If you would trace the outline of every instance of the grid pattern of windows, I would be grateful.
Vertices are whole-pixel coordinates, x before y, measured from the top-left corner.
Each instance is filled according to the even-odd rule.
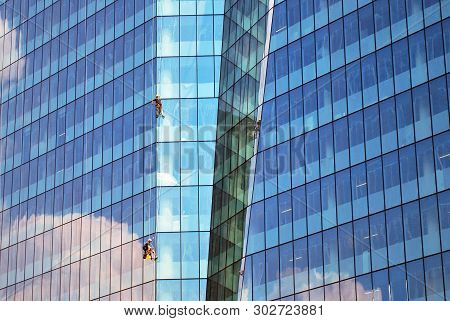
[[[156,155],[158,159],[156,180],[158,205],[156,217],[156,234],[158,258],[156,273],[156,300],[205,300],[209,241],[217,116],[223,15],[224,5],[223,1],[157,1],[156,36],[156,53],[157,61],[156,76],[158,80],[157,91],[163,99],[164,118],[158,120]]]
[[[205,295],[217,104],[218,81],[221,45],[223,1],[83,0],[7,0],[0,3],[0,300],[106,300],[203,299]],[[157,263],[142,260],[142,246],[150,234],[155,242],[159,256]],[[164,102],[165,119],[156,119],[154,106],[149,103],[160,92]]]
[[[449,266],[449,153],[450,41],[450,5],[448,1],[338,1],[288,0],[284,1],[264,1],[265,6],[254,6],[245,1],[227,1],[225,6],[224,39],[218,122],[218,135],[209,269],[208,299],[274,300],[446,300],[450,289]],[[260,129],[254,129],[258,120],[262,122]]]

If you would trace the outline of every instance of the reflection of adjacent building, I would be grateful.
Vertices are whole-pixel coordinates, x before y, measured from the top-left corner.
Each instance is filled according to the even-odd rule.
[[[254,108],[259,105],[263,91],[263,81],[267,61],[261,61],[265,50],[267,25],[267,17],[263,18],[257,22],[259,18],[264,16],[266,5],[261,4],[261,12],[255,15],[256,11],[246,11],[240,4],[235,4],[231,10],[227,12],[224,18],[225,30],[233,30],[235,27],[238,32],[235,39],[224,38],[224,45],[222,57],[218,125],[218,135],[216,147],[216,163],[215,168],[211,233],[207,299],[219,300],[240,299],[235,295],[245,270],[238,261],[244,253],[245,240],[244,229],[247,224],[245,210],[251,198],[248,192],[253,184],[253,175],[255,163],[252,159],[257,150],[255,139],[263,134],[260,128],[261,113]],[[237,21],[233,18],[235,14],[241,15],[242,20]],[[246,48],[245,52],[237,50],[237,48]]]

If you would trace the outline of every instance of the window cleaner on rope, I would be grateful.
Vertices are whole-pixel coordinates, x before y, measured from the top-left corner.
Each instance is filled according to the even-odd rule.
[[[155,105],[156,113],[156,118],[158,118],[161,116],[162,118],[166,118],[165,117],[163,113],[163,108],[161,99],[159,95],[157,94],[155,98],[149,102],[154,105]]]
[[[254,128],[253,129],[253,135],[256,140],[258,134],[259,134],[261,127],[261,120],[258,120],[255,124]]]
[[[158,257],[157,258],[155,250],[152,244],[152,240],[150,239],[144,244],[143,249],[143,259],[146,260],[151,260],[156,261]]]

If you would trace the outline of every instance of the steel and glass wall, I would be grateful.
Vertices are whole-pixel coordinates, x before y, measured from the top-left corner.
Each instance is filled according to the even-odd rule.
[[[156,75],[158,82],[157,91],[163,99],[164,118],[158,118],[156,126],[156,185],[155,196],[157,203],[155,236],[158,256],[156,275],[157,283],[156,300],[205,300],[208,257],[215,147],[221,48],[222,44],[222,26],[224,5],[223,1],[174,1],[162,0],[157,2],[156,33]]]
[[[209,230],[212,175],[217,107],[216,82],[218,72],[216,55],[220,54],[222,1],[84,0],[10,0],[0,2],[0,77],[1,81],[0,132],[0,300],[109,300],[204,299]],[[159,257],[157,263],[142,260],[142,244],[150,236],[154,239]],[[155,107],[149,103],[159,91],[163,99],[165,119],[155,119]]]
[[[39,300],[154,299],[154,263],[142,262],[142,241],[155,227],[150,218],[156,216],[149,206],[155,204],[151,188],[155,187],[152,146],[155,142],[153,125],[155,118],[149,103],[155,91],[155,35],[154,5],[149,1],[3,1],[0,6],[1,94],[0,192],[1,211],[0,297],[4,300]]]
[[[450,134],[449,130],[450,64],[450,1],[385,0],[373,1],[340,0],[230,1],[225,4],[224,36],[218,122],[218,135],[207,295],[207,299],[263,300],[450,300]],[[261,119],[261,129],[255,133],[254,122]]]

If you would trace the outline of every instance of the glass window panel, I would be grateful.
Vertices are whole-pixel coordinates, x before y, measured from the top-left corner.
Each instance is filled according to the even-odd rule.
[[[381,211],[384,207],[383,179],[382,170],[382,162],[381,158],[377,158],[367,163],[367,177],[369,200],[369,214],[375,213]]]
[[[450,283],[450,256],[449,252],[446,252],[442,254],[443,267],[444,279],[445,287],[446,291],[445,292],[446,298],[448,298],[450,293],[450,290],[448,286]]]
[[[310,34],[302,39],[302,55],[303,77],[303,81],[304,83],[308,82],[316,77],[316,70],[315,53],[314,55],[315,49],[315,42],[314,35]]]
[[[415,130],[415,136],[417,141],[429,137],[431,134],[431,128],[430,105],[428,85],[425,84],[413,89],[412,93],[413,97],[414,126]]]
[[[367,207],[367,189],[366,168],[365,164],[361,164],[351,169],[352,191],[353,218],[355,219],[367,215],[368,208]]]
[[[276,98],[277,126],[277,143],[283,142],[289,139],[290,134],[289,121],[289,105],[288,94]]]
[[[287,0],[287,15],[288,37],[288,41],[291,42],[291,41],[299,38],[300,36],[300,2],[296,0]]]
[[[390,13],[392,33],[392,40],[395,41],[402,38],[406,36],[407,31],[406,30],[406,11],[405,4],[404,0],[390,2]]]
[[[315,82],[311,82],[303,87],[304,93],[303,95],[304,99],[304,113],[305,131],[309,131],[315,128],[317,128],[318,124],[317,100],[316,86]]]
[[[360,57],[359,39],[358,18],[357,12],[354,12],[344,17],[344,24],[345,46],[345,54],[347,63],[351,62]]]
[[[373,14],[373,10],[372,5],[363,7],[359,11],[359,24],[361,43],[361,55],[363,56],[375,50],[374,24]]]
[[[324,269],[324,278],[325,284],[329,284],[335,282],[339,280],[338,255],[337,229],[336,228],[328,230],[323,233],[323,247]]]
[[[352,219],[351,196],[351,191],[350,174],[350,170],[347,170],[336,173],[336,192],[337,204],[338,220],[339,224],[341,224],[349,221]]]
[[[308,237],[308,245],[309,267],[309,287],[312,288],[323,285],[323,270],[322,247],[322,235],[319,233]]]
[[[253,300],[266,300],[266,293],[265,258],[266,257],[265,252],[262,252],[257,254],[252,257],[253,269],[252,268],[253,282]]]
[[[339,254],[340,280],[345,279],[354,276],[355,272],[354,251],[353,236],[353,227],[351,223],[340,226],[338,229],[339,243]]]
[[[377,68],[375,54],[372,54],[362,59],[361,63],[362,67],[362,77],[363,97],[364,107],[371,105],[376,102],[377,102],[378,98],[377,77]]]
[[[371,271],[370,243],[370,239],[368,219],[364,218],[354,222],[354,235],[355,257],[355,263],[356,275],[360,275]]]
[[[306,35],[314,30],[314,5],[313,0],[302,0],[301,2],[301,6],[300,10],[301,14],[301,24],[302,36]]]
[[[316,39],[316,50],[317,72],[318,76],[324,75],[330,71],[330,60],[329,39],[329,35],[328,28],[326,27],[319,30],[315,33]],[[319,1],[323,2],[323,0],[315,0]]]
[[[403,202],[408,202],[412,200],[417,199],[418,195],[417,175],[416,166],[416,154],[414,146],[408,146],[408,147],[401,149],[399,155],[400,168],[401,184],[402,198]]]
[[[424,82],[427,81],[427,68],[426,61],[425,42],[423,30],[413,35],[409,39],[411,68],[412,86],[415,86]]]
[[[443,278],[442,267],[441,255],[439,254],[434,256],[425,258],[424,261],[425,274],[426,292],[428,301],[441,301],[445,299],[444,294]]]
[[[389,287],[388,272],[387,270],[383,270],[377,272],[372,275],[373,283],[373,300],[376,301],[385,301],[389,300]]]
[[[272,120],[276,117],[275,102],[273,99],[272,101],[268,102],[263,105],[262,118],[261,120],[260,141],[259,143],[261,148],[265,149],[276,144],[276,123]]]
[[[265,232],[264,221],[265,223],[264,216],[264,202],[260,202],[253,205],[251,209],[251,213],[250,218],[248,235],[247,253],[250,254],[257,252],[263,249],[265,245],[265,235],[264,230]]]
[[[370,238],[371,242],[372,264],[372,269],[375,270],[383,268],[387,266],[387,255],[386,240],[385,221],[385,217],[384,212],[377,214],[369,217],[370,223]]]
[[[407,145],[414,141],[413,117],[412,106],[411,95],[409,91],[396,96],[396,108],[397,120],[399,143],[399,147]]]
[[[180,30],[184,31],[180,33],[180,54],[182,55],[191,56],[196,54],[196,32],[195,34],[196,26],[196,16],[181,16],[180,19]]]
[[[306,238],[295,241],[294,246],[294,260],[295,282],[295,291],[297,292],[302,291],[308,289],[308,266],[307,243],[307,239]]]
[[[440,14],[439,1],[437,0],[424,0],[423,2],[424,12],[425,22],[425,26],[428,26],[436,22],[440,19]]]
[[[308,233],[311,234],[321,230],[322,229],[321,222],[321,209],[320,190],[320,186],[319,181],[314,181],[316,182],[311,183],[306,186],[307,202],[307,211]]]
[[[305,187],[304,186],[297,188],[292,191],[293,212],[294,238],[302,237],[306,235],[306,227],[307,229],[306,220],[306,202]]]
[[[342,0],[329,0],[329,16],[331,21],[332,21],[342,16]]]
[[[290,161],[290,146],[289,142],[287,142],[277,146],[277,158],[278,182],[277,180],[278,188],[278,192],[282,192],[287,190],[291,188],[291,184]]]
[[[272,300],[280,297],[280,282],[279,278],[280,274],[279,267],[279,263],[280,261],[278,248],[274,248],[266,251],[266,282],[267,296],[267,300]]]
[[[192,232],[188,233],[181,233],[181,256],[182,278],[199,278],[199,237],[198,233]]]
[[[387,238],[388,243],[389,263],[390,266],[404,262],[404,248],[403,233],[402,214],[401,207],[396,208],[386,212]]]
[[[370,274],[366,275],[364,275],[360,277],[356,278],[356,290],[357,300],[360,301],[372,301],[373,299],[373,295],[372,278]]]
[[[293,213],[291,198],[291,192],[289,191],[279,195],[278,200],[278,211],[279,229],[279,233],[280,243],[284,243],[292,240],[292,217]]]
[[[400,178],[398,156],[398,152],[393,152],[383,156],[383,171],[384,179],[385,199],[385,203],[386,209],[397,205],[400,203]]]
[[[286,26],[287,28],[286,13],[286,2],[284,2],[274,7],[273,16],[271,35],[270,42],[270,50],[273,51],[281,47],[286,44],[287,36],[287,31]]]
[[[318,134],[318,130],[314,130],[313,132],[310,132],[305,135],[305,149],[306,171],[306,181],[308,182],[313,180],[319,177],[319,153]]]
[[[345,64],[345,60],[344,49],[344,39],[343,24],[343,20],[341,19],[329,25],[330,31],[330,39],[331,61],[331,66],[332,70],[336,69]]]
[[[401,265],[389,269],[390,289],[390,301],[406,301],[407,299],[406,279],[405,266]]]
[[[286,65],[287,57],[287,48],[285,47],[276,52],[275,55],[275,59],[276,81],[276,95],[278,95],[282,94],[288,90],[289,81],[288,78],[288,74],[289,72],[287,63]]]
[[[279,251],[280,255],[280,293],[282,297],[293,294],[294,292],[294,276],[293,261],[294,263],[293,256],[293,243],[288,243],[280,247]]]
[[[394,70],[395,90],[396,93],[399,93],[411,87],[410,80],[410,71],[409,60],[404,58],[407,56],[407,49],[408,47],[406,39],[393,43]]]
[[[347,114],[347,104],[345,71],[344,67],[332,73],[332,89],[333,111],[333,118],[335,120],[344,116]]]
[[[181,267],[180,246],[180,234],[176,233],[158,233],[157,248],[158,257],[157,274],[159,278],[166,279],[175,279],[180,278]]]
[[[264,189],[266,198],[275,195],[277,192],[277,172],[276,174],[277,162],[276,147],[272,148],[264,152]]]
[[[292,43],[288,46],[288,54],[289,76],[289,88],[292,89],[302,84],[302,63],[301,54],[302,54],[301,47],[301,41],[299,40]],[[289,2],[298,2],[292,0]],[[301,93],[301,90],[298,91]]]
[[[277,197],[273,197],[264,201],[264,205],[265,217],[265,230],[266,244],[266,248],[272,247],[278,244],[278,227],[279,223],[278,221],[278,217],[273,215],[273,213],[277,213]]]
[[[370,159],[377,156],[381,154],[380,126],[379,112],[378,105],[377,105],[364,109],[364,117],[365,139],[367,159]]]
[[[157,192],[160,196],[159,195],[158,210],[158,215],[157,219],[158,223],[157,230],[160,231],[180,231],[180,189],[175,187],[167,187],[165,188],[160,188]]]
[[[409,263],[406,265],[407,269],[408,299],[411,301],[425,301],[425,284],[424,275],[423,260],[418,260]]]
[[[332,121],[332,109],[331,86],[330,77],[331,76],[327,75],[317,80],[317,95],[318,99],[319,121],[319,125],[323,125]]]
[[[450,241],[450,216],[448,215],[450,208],[450,201],[449,199],[450,195],[450,191],[445,191],[447,192],[440,193],[438,196],[439,208],[440,222],[441,242],[443,251],[448,250],[450,246],[449,239]]]
[[[397,139],[396,118],[396,114],[394,106],[394,99],[389,99],[380,103],[379,107],[380,111],[380,117],[382,140],[382,149],[383,153],[391,151],[397,148]]]
[[[213,36],[215,35],[210,31],[213,30],[213,16],[211,15],[203,16],[197,16],[197,55],[212,55],[214,50],[214,41]]]
[[[439,221],[438,215],[437,200],[435,195],[420,200],[421,217],[422,227],[423,243],[424,255],[429,255],[434,254],[440,251],[440,244]]]
[[[419,206],[418,201],[403,205],[403,216],[404,224],[406,259],[408,260],[412,260],[422,256],[422,247],[421,224]]]
[[[422,5],[420,1],[412,0],[406,0],[407,18],[408,29],[408,33],[411,34],[419,30],[423,29],[423,24],[424,22]]]
[[[449,120],[448,97],[447,90],[444,76],[435,80],[430,83],[430,96],[432,117],[433,131],[433,135],[449,129]]]
[[[432,143],[431,139],[429,139],[416,144],[417,160],[417,164],[419,180],[419,194],[421,197],[429,195],[436,191],[435,180],[435,173],[433,157],[433,150]]]
[[[357,164],[365,160],[364,132],[363,113],[359,112],[349,116],[349,129],[350,151],[350,157],[352,165]]]
[[[324,229],[331,227],[336,225],[336,200],[335,179],[333,175],[327,177],[322,180],[321,189],[321,194],[322,216],[322,224]]]

